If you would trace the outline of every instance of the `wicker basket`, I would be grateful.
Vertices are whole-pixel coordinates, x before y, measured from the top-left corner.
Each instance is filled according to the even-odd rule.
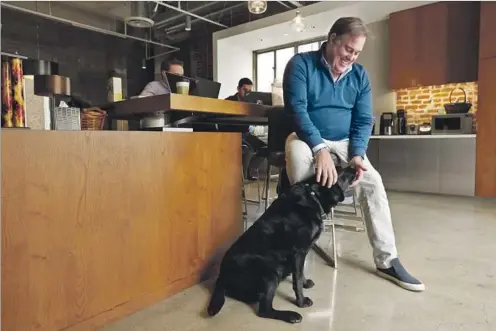
[[[84,109],[81,113],[81,130],[103,130],[105,119],[108,114],[104,111],[96,107],[91,107],[93,108],[88,108]]]

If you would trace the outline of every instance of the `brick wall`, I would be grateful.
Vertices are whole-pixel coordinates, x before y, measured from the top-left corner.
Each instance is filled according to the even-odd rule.
[[[469,82],[465,83],[461,83],[421,87],[397,90],[396,109],[405,109],[407,112],[407,119],[408,123],[421,124],[425,122],[431,122],[431,116],[435,114],[444,114],[444,104],[449,103],[449,95],[452,90],[459,87],[464,89],[467,95],[467,100],[472,103],[472,107],[470,113],[476,113],[477,109],[477,99],[478,87],[477,82]],[[464,96],[462,90],[458,89],[452,93],[452,102],[463,102]]]

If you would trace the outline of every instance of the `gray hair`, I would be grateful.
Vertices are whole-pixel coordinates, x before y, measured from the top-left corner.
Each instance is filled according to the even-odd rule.
[[[333,24],[329,32],[328,36],[328,40],[330,40],[333,33],[337,38],[341,38],[342,36],[350,34],[354,36],[363,36],[367,37],[371,34],[370,31],[365,24],[361,18],[355,17],[341,17]]]

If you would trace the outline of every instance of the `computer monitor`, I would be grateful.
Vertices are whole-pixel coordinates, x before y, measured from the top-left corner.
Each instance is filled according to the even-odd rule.
[[[244,96],[243,101],[249,103],[253,103],[265,105],[270,106],[272,106],[272,93],[264,92],[249,92]]]

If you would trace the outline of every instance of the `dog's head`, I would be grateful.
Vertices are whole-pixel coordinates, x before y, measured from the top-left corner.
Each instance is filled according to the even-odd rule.
[[[329,188],[320,184],[316,182],[315,177],[311,185],[312,191],[316,192],[316,196],[320,203],[323,209],[326,214],[330,212],[331,208],[335,207],[339,203],[343,201],[345,197],[344,194],[350,187],[354,181],[356,177],[356,169],[351,166],[344,167],[344,168],[337,166],[336,169],[338,176],[337,182]]]

